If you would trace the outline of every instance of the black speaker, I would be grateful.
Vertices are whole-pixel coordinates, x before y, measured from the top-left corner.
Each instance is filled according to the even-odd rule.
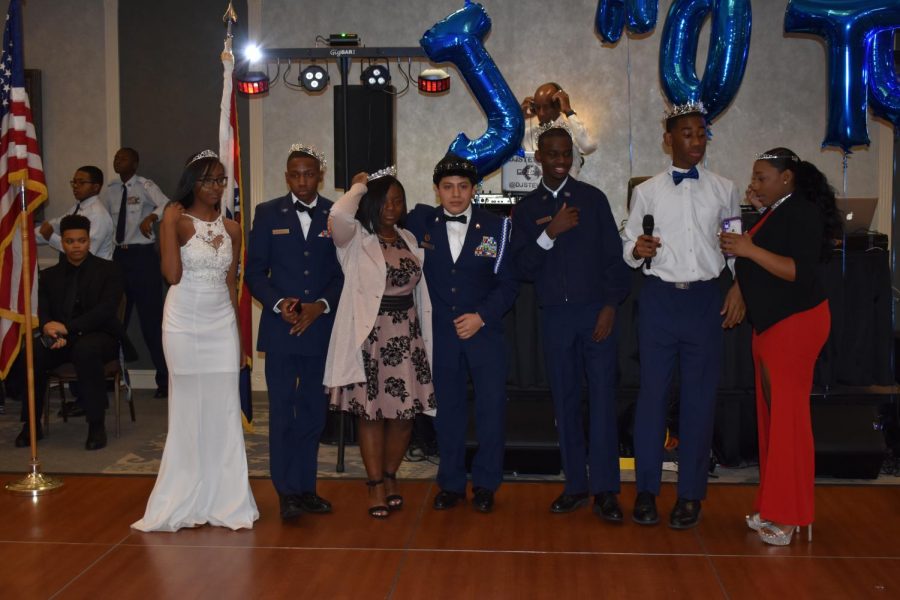
[[[347,189],[354,174],[363,171],[370,173],[391,165],[395,164],[394,122],[395,104],[392,86],[384,90],[371,90],[361,86],[349,86],[346,124],[343,118],[343,101],[345,86],[334,86],[334,126],[335,140],[334,179],[336,188]],[[347,172],[350,179],[345,179],[344,140],[345,125],[348,132],[347,164],[350,166]]]
[[[545,474],[558,475],[562,469],[552,401],[549,391],[524,392],[508,391],[509,401],[507,407],[506,442],[504,461],[504,472],[518,474]],[[471,472],[473,458],[478,446],[475,433],[474,403],[471,398],[468,404],[469,414],[469,428],[467,437],[465,462],[467,471]]]
[[[866,479],[874,479],[878,477],[886,452],[886,445],[880,422],[878,407],[870,404],[812,404],[812,420],[815,448],[816,476],[823,477]]]

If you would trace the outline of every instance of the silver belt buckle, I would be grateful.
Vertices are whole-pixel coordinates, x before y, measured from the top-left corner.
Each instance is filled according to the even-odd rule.
[[[688,290],[691,286],[691,282],[675,282],[674,285],[676,289],[684,290]]]

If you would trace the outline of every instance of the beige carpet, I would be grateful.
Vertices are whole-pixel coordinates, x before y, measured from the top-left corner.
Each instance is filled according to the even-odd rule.
[[[112,410],[107,413],[108,446],[102,450],[90,452],[82,449],[88,428],[83,418],[75,418],[66,423],[56,415],[59,400],[56,394],[51,394],[52,412],[49,434],[39,443],[39,457],[43,471],[48,473],[153,474],[157,473],[165,441],[167,424],[167,400],[153,399],[151,390],[135,390],[136,421],[131,423],[124,403],[120,437],[115,437],[115,416]],[[265,393],[257,391],[254,395],[254,416],[253,431],[245,434],[249,470],[252,477],[268,478],[268,407]],[[0,472],[28,472],[30,462],[29,448],[14,448],[13,441],[21,428],[18,403],[7,399],[6,414],[0,416]],[[337,446],[322,444],[319,453],[319,478],[365,478],[365,472],[357,446],[347,446],[344,473],[336,472]],[[710,479],[711,483],[754,483],[758,481],[758,471],[755,467],[728,469],[719,467]],[[437,458],[425,460],[405,460],[400,470],[400,477],[410,479],[434,479],[437,468]],[[877,484],[900,485],[900,477],[882,475],[876,480],[853,480],[819,479],[822,484]],[[561,475],[525,475],[507,475],[506,481],[563,480]],[[677,481],[677,473],[667,469],[663,474],[664,481]],[[622,472],[622,481],[634,481],[634,472],[626,470]]]

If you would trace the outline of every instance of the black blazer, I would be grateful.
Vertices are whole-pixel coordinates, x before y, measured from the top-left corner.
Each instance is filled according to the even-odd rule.
[[[123,280],[118,265],[110,261],[89,254],[80,266],[78,287],[83,313],[75,318],[65,319],[64,312],[66,273],[69,266],[64,257],[57,265],[41,271],[39,275],[39,295],[38,310],[41,326],[50,321],[62,322],[67,328],[70,342],[85,334],[96,332],[105,332],[125,342],[125,330],[117,315],[123,295]]]
[[[805,198],[794,194],[774,210],[764,222],[753,231],[753,242],[758,246],[779,255],[793,258],[796,266],[796,279],[792,282],[776,277],[749,259],[739,257],[736,261],[736,272],[741,291],[747,307],[748,318],[756,331],[761,332],[789,316],[813,308],[826,299],[818,268],[820,261],[825,224],[823,216],[819,208]]]

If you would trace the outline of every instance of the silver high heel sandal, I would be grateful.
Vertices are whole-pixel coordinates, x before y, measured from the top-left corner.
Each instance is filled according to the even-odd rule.
[[[745,521],[747,525],[751,530],[755,531],[759,531],[761,527],[767,526],[771,524],[771,522],[760,518],[760,514],[758,512],[751,515],[745,515]]]
[[[760,538],[763,542],[771,545],[782,546],[789,545],[793,538],[795,533],[799,535],[799,531],[802,526],[780,526],[773,523],[767,523],[758,529],[758,533]],[[812,524],[807,526],[807,538],[808,542],[812,542]]]

